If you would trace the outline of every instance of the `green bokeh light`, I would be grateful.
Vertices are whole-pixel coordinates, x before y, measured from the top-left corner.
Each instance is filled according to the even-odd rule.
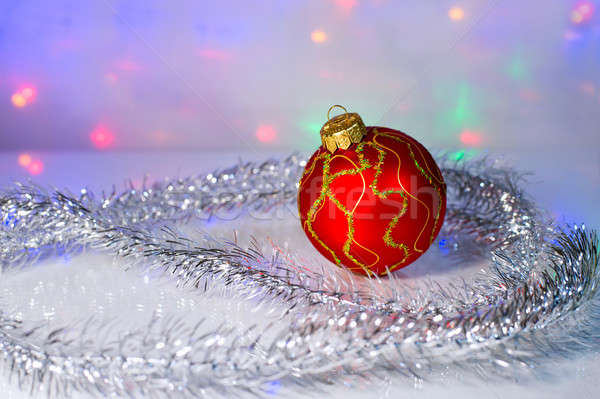
[[[474,149],[461,149],[454,152],[449,153],[448,158],[457,162],[463,162],[468,161],[478,156],[481,152],[480,150]]]
[[[317,148],[320,144],[320,137],[319,133],[323,123],[316,118],[309,118],[299,121],[297,125],[302,134],[298,143],[298,148],[301,150],[313,150]]]
[[[481,96],[470,83],[464,81],[438,91],[438,99],[445,110],[439,113],[436,118],[436,132],[438,137],[447,139],[449,138],[456,139],[463,129],[479,129],[481,125],[480,114],[478,111],[478,105],[482,100]]]
[[[521,58],[515,57],[510,63],[508,67],[508,73],[510,77],[516,80],[522,80],[526,78],[527,73],[527,69],[525,64]]]
[[[471,104],[470,95],[470,86],[466,83],[460,84],[457,102],[453,114],[454,125],[461,127],[467,122],[474,119],[474,115]]]
[[[463,159],[465,155],[465,151],[463,150],[459,150],[452,154],[451,155],[451,159],[456,160],[454,161],[459,161],[463,160]]]
[[[506,65],[505,70],[508,76],[512,79],[516,81],[521,81],[527,79],[530,75],[531,66],[527,54],[526,50],[521,46],[517,46],[517,48],[513,49],[512,54],[509,59],[508,63]]]

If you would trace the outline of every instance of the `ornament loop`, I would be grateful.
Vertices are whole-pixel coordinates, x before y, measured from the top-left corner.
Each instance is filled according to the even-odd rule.
[[[328,120],[322,127],[320,132],[323,146],[332,153],[339,148],[344,149],[348,149],[351,144],[360,142],[366,133],[366,128],[360,116],[356,113],[349,113],[346,108],[337,104],[330,107],[327,113]],[[331,118],[330,113],[335,108],[343,109],[344,113]]]
[[[327,113],[327,119],[328,121],[331,120],[330,113],[332,110],[336,108],[336,107],[342,109],[344,112],[344,116],[345,114],[347,119],[348,112],[347,110],[344,106],[336,104],[330,107]]]

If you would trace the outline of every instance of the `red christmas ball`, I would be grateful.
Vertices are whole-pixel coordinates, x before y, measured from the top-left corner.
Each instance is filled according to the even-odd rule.
[[[299,185],[298,206],[302,226],[309,240],[321,254],[334,263],[355,272],[367,275],[375,274],[380,276],[408,265],[417,259],[429,248],[441,229],[446,209],[446,186],[438,166],[426,148],[414,139],[399,131],[382,127],[364,127],[361,120],[354,130],[342,129],[351,138],[339,136],[339,131],[329,137],[322,130],[323,144],[308,161]],[[347,115],[360,117],[356,114],[343,114],[328,122],[352,124]],[[361,124],[363,129],[362,138],[357,132]]]

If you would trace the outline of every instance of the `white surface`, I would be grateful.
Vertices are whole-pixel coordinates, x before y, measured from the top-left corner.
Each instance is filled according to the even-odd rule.
[[[218,325],[225,314],[229,323],[242,329],[253,323],[270,319],[261,309],[254,310],[251,305],[228,299],[228,293],[218,290],[207,296],[177,288],[169,281],[158,281],[138,273],[121,271],[118,263],[108,256],[89,253],[69,259],[58,258],[18,274],[5,274],[0,282],[0,302],[3,308],[26,319],[48,320],[49,327],[87,318],[90,314],[115,323],[120,330],[139,325],[156,313],[186,315],[191,324],[200,317],[208,317],[207,325]],[[44,173],[34,179],[39,182],[76,190],[85,185],[94,190],[109,189],[115,181],[118,186],[130,176],[137,185],[146,174],[152,180],[175,175],[182,176],[194,173],[207,172],[217,167],[225,167],[238,160],[238,155],[234,153],[56,153],[43,155],[46,165]],[[567,396],[594,397],[594,386],[600,375],[600,358],[596,353],[555,365],[561,378],[527,383],[493,383],[485,381],[469,385],[451,380],[442,386],[427,383],[415,389],[403,381],[379,387],[367,385],[351,389],[336,387],[328,391],[328,396],[344,398],[497,398],[562,398]],[[530,186],[536,198],[551,208],[555,202],[565,205],[559,198],[569,196],[572,205],[584,220],[597,220],[598,212],[592,210],[597,201],[598,173],[597,154],[583,152],[577,156],[571,155],[569,167],[555,164],[556,154],[533,154],[536,159],[515,152],[508,157],[530,164],[538,173],[537,184]],[[212,231],[227,235],[234,227],[239,230],[242,238],[254,235],[260,238],[271,237],[281,246],[289,245],[306,254],[316,254],[293,219],[283,222],[234,221],[211,227]],[[436,261],[435,247],[422,261],[403,271],[403,279],[416,282],[428,278],[442,281],[459,275],[468,277],[477,267],[454,269],[448,265]],[[17,154],[6,153],[0,155],[3,184],[14,178],[22,179],[23,175],[16,163]],[[12,399],[29,397],[3,377],[0,381],[0,397]],[[267,154],[244,154],[243,159],[263,159]],[[299,398],[308,396],[305,391],[290,395]],[[574,175],[582,179],[563,179],[559,177]],[[592,171],[587,175],[575,174],[579,170]],[[580,216],[563,211],[569,219]],[[574,200],[568,193],[579,192]]]

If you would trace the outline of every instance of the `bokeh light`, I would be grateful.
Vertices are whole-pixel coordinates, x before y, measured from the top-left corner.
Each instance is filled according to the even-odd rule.
[[[122,71],[129,72],[136,72],[142,69],[141,68],[141,67],[137,62],[130,59],[124,59],[116,62],[116,67]]]
[[[473,131],[469,130],[463,130],[460,135],[460,139],[461,143],[467,146],[476,147],[480,146],[482,143],[482,138],[480,133],[478,132]]]
[[[510,77],[515,80],[523,80],[527,78],[528,72],[528,68],[523,58],[519,56],[514,56],[510,61],[507,67],[507,70]]]
[[[256,136],[259,141],[265,143],[269,143],[274,142],[277,137],[277,132],[275,128],[271,125],[261,125],[257,128],[256,132]]]
[[[177,141],[173,139],[173,135],[166,132],[166,131],[161,130],[157,130],[152,132],[151,133],[151,140],[162,147],[167,146],[171,146]]]
[[[460,150],[453,152],[449,154],[449,158],[457,162],[463,162],[471,160],[480,155],[480,150],[474,149],[460,149]]]
[[[90,133],[90,139],[95,148],[100,149],[107,149],[112,147],[115,138],[113,133],[109,129],[103,125],[99,125]]]
[[[34,87],[28,86],[25,87],[21,89],[21,93],[25,99],[29,102],[30,102],[34,101],[37,95],[37,91]]]
[[[527,101],[534,102],[539,101],[541,98],[540,94],[535,90],[530,88],[524,88],[519,91],[519,96],[523,99]]]
[[[563,36],[565,40],[569,41],[573,41],[580,40],[582,37],[581,33],[575,31],[571,29],[570,29],[566,31],[565,32]]]
[[[11,97],[11,101],[14,106],[18,108],[21,108],[27,105],[27,101],[25,97],[19,92],[18,93],[14,93]]]
[[[463,9],[459,7],[453,7],[448,11],[448,15],[451,20],[455,21],[459,21],[463,19],[465,14]]]
[[[33,160],[27,167],[27,171],[32,175],[38,175],[42,173],[44,169],[44,165],[42,161],[40,160]]]
[[[340,70],[332,71],[325,69],[323,69],[319,71],[319,77],[323,79],[328,79],[340,81],[344,80],[344,72]]]
[[[30,154],[26,153],[20,153],[18,157],[18,164],[23,167],[26,167],[30,165],[32,161],[32,158]]]
[[[350,13],[354,7],[355,8],[358,4],[358,1],[356,0],[335,0],[335,4],[346,13]]]
[[[109,72],[105,74],[104,77],[107,82],[112,84],[116,83],[118,79],[118,75],[112,72]]]
[[[483,145],[532,146],[540,137],[521,135],[528,118],[540,117],[544,109],[568,108],[563,116],[574,119],[582,107],[595,106],[600,98],[599,0],[571,0],[564,4],[535,2],[525,5],[481,7],[475,3],[456,0],[429,6],[420,1],[412,5],[386,0],[319,0],[265,9],[239,1],[217,2],[202,13],[203,7],[190,1],[168,7],[170,19],[158,23],[167,6],[153,3],[148,12],[126,7],[118,10],[143,39],[131,34],[119,20],[94,18],[92,14],[78,14],[75,9],[57,12],[76,23],[66,32],[52,25],[40,28],[41,35],[24,35],[18,21],[36,10],[29,2],[14,3],[20,14],[3,30],[7,45],[18,59],[5,58],[0,75],[7,115],[0,127],[1,146],[21,151],[96,148],[140,149],[182,148],[247,150],[246,143],[260,144],[256,136],[259,123],[276,125],[276,144],[285,150],[314,149],[324,111],[333,101],[354,104],[356,111],[375,121],[389,108],[382,124],[411,132],[430,131],[428,145],[442,147],[461,143],[459,136],[465,128],[485,132]],[[208,132],[230,130],[229,124],[247,138],[223,143]],[[546,121],[552,128],[553,143],[562,141],[559,113],[548,113]],[[89,137],[98,122],[106,123],[113,134]],[[270,21],[290,28],[282,34],[265,29]],[[104,46],[104,35],[119,37],[120,46]],[[312,124],[298,135],[289,129],[302,123]],[[594,129],[578,129],[584,142]],[[590,17],[588,24],[574,24],[570,14],[582,20]],[[578,123],[594,125],[597,112],[589,119]],[[86,25],[103,34],[89,36]],[[52,17],[55,8],[49,3],[46,13]],[[169,139],[157,132],[158,128],[169,132]],[[17,151],[10,160],[16,168]],[[549,23],[537,26],[535,21],[543,20]],[[501,140],[494,136],[505,130]],[[70,52],[52,50],[57,46]]]
[[[34,102],[37,96],[37,91],[35,87],[28,85],[21,88],[16,92],[12,94],[11,99],[12,104],[17,108],[21,108]]]
[[[571,12],[571,21],[576,24],[581,24],[589,21],[592,17],[594,13],[594,4],[589,1],[583,1],[578,3],[577,3]]]
[[[229,60],[231,56],[230,53],[224,50],[213,48],[204,48],[199,51],[200,58],[201,57],[205,59],[219,61],[225,61]]]
[[[318,30],[313,30],[311,33],[311,40],[315,43],[322,43],[326,41],[327,39],[327,35],[324,31],[320,30],[316,29]]]
[[[591,82],[587,81],[586,82],[582,82],[580,88],[583,93],[590,96],[594,96],[596,91],[595,85]]]

